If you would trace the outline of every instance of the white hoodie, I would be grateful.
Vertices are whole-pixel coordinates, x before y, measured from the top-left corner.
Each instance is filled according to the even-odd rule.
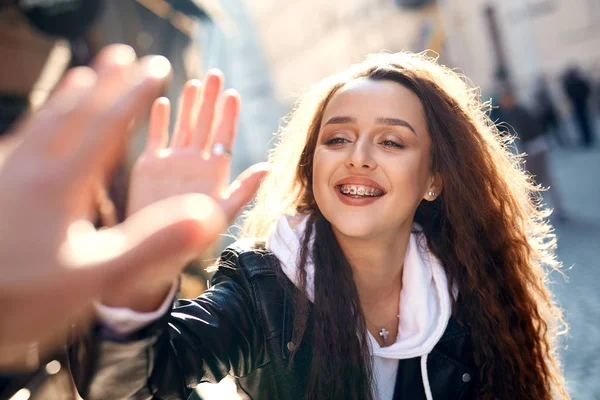
[[[446,275],[438,259],[428,250],[424,236],[412,233],[410,237],[403,268],[403,286],[400,295],[399,331],[395,343],[387,347],[381,347],[369,332],[377,399],[382,400],[392,399],[394,391],[399,360],[420,357],[424,391],[428,400],[432,398],[427,372],[427,356],[443,335],[451,315],[451,302]],[[306,225],[307,218],[282,216],[278,221],[274,232],[268,242],[268,249],[280,260],[284,274],[298,286],[298,263],[302,238]],[[314,302],[314,265],[308,261],[306,266],[307,270],[307,290],[310,300]]]

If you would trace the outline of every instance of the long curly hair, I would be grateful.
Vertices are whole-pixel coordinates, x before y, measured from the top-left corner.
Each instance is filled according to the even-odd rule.
[[[358,79],[394,81],[414,92],[423,105],[428,132],[432,141],[431,156],[433,172],[441,177],[444,190],[434,202],[422,201],[416,211],[415,220],[423,229],[429,248],[443,263],[451,287],[458,289],[462,319],[472,335],[474,362],[478,370],[477,397],[484,399],[534,399],[569,398],[556,353],[558,336],[568,328],[546,284],[548,273],[561,267],[555,255],[555,237],[547,219],[549,211],[541,208],[540,188],[524,170],[521,158],[511,151],[512,137],[500,131],[488,116],[491,104],[480,101],[480,93],[466,78],[426,54],[375,54],[344,72],[325,79],[312,87],[299,98],[293,111],[283,121],[276,146],[270,154],[271,170],[258,192],[254,207],[246,213],[242,233],[245,237],[268,237],[280,215],[310,214],[300,259],[301,288],[306,292],[306,258],[312,256],[315,266],[315,302],[310,306],[306,295],[296,297],[294,340],[298,345],[307,334],[307,319],[313,314],[310,333],[313,356],[305,398],[372,398],[372,380],[366,328],[349,265],[315,202],[312,189],[313,157],[323,113],[333,94],[348,82]],[[311,234],[315,239],[313,248],[309,248]]]

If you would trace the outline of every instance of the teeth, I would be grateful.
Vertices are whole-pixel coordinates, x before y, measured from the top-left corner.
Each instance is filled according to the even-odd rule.
[[[370,188],[362,186],[354,185],[341,185],[340,190],[343,194],[355,196],[378,196],[382,194],[380,190],[374,188]]]

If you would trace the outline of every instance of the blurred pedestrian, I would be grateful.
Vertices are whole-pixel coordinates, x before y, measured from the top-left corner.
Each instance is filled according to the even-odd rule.
[[[550,146],[547,134],[542,130],[542,125],[536,115],[531,112],[517,102],[514,96],[511,92],[506,91],[502,95],[500,101],[500,110],[502,120],[510,125],[516,132],[519,138],[518,147],[527,154],[525,157],[527,170],[532,174],[537,184],[541,185],[546,188],[554,209],[553,214],[558,220],[562,221],[566,218],[561,198],[555,185],[549,166],[548,154]]]
[[[217,382],[229,375],[234,376],[243,399],[471,399],[475,398],[528,399],[568,398],[555,354],[556,324],[561,321],[560,310],[552,304],[543,266],[559,268],[548,240],[552,231],[532,200],[538,192],[504,145],[475,93],[455,72],[420,54],[377,54],[339,74],[325,79],[303,95],[280,133],[280,141],[270,156],[271,168],[243,225],[243,239],[224,251],[217,264],[211,287],[197,299],[173,301],[177,283],[177,267],[171,275],[142,275],[134,288],[122,287],[98,307],[102,323],[90,346],[72,355],[74,374],[83,398],[186,398],[200,381]],[[212,195],[219,203],[227,182],[232,142],[239,110],[237,96],[227,93],[216,96],[221,84],[211,75],[205,80],[198,110],[198,89],[191,82],[184,91],[178,126],[167,148],[167,103],[155,105],[146,154],[131,178],[140,203],[189,187]],[[90,353],[98,356],[91,369],[85,367]]]
[[[591,119],[589,107],[589,100],[591,93],[591,84],[577,66],[573,66],[568,68],[563,77],[563,87],[572,107],[575,117],[575,121],[581,137],[582,143],[585,147],[591,147],[595,141],[593,121]]]
[[[566,144],[561,122],[559,115],[550,91],[548,79],[546,75],[543,75],[538,78],[537,87],[535,93],[535,98],[537,110],[541,124],[542,124],[541,128],[543,132],[552,134],[559,146],[565,146]]]

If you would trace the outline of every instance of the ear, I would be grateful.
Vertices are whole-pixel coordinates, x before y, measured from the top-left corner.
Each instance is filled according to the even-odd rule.
[[[441,194],[443,187],[441,176],[439,174],[435,174],[430,178],[430,182],[426,192],[422,198],[428,201],[434,201]]]

